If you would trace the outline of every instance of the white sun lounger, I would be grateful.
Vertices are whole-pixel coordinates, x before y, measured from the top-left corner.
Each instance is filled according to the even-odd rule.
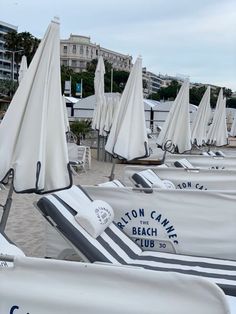
[[[216,284],[223,289],[227,295],[236,296],[236,262],[232,261],[210,258],[206,258],[149,251],[143,251],[112,222],[106,221],[106,227],[100,230],[101,224],[91,226],[93,219],[89,218],[90,213],[99,212],[99,208],[104,210],[101,216],[110,209],[108,204],[104,202],[100,203],[96,207],[96,201],[92,201],[84,191],[80,188],[74,186],[69,190],[63,191],[43,197],[37,202],[37,206],[46,219],[72,244],[74,248],[82,254],[88,262],[101,262],[134,266],[153,270],[178,273],[203,277]],[[97,236],[93,236],[87,231],[93,229],[98,232]],[[82,215],[78,220],[78,214]],[[82,216],[84,212],[86,217]],[[106,220],[106,214],[103,218]]]
[[[1,313],[12,314],[20,313],[45,314],[66,314],[70,313],[97,314],[158,314],[229,314],[230,311],[226,296],[217,286],[202,278],[186,276],[180,274],[151,271],[139,268],[97,264],[93,264],[25,257],[15,257],[14,262],[14,267],[1,269],[0,274],[0,287]]]
[[[171,167],[165,168],[161,168],[158,166],[147,166],[133,165],[129,165],[125,167],[123,175],[123,181],[126,186],[142,186],[142,181],[150,188],[159,187],[159,188],[163,187],[158,183],[165,183],[164,179],[165,180],[171,181],[177,189],[189,189],[212,190],[236,190],[236,170],[199,169],[195,169],[177,168]]]
[[[220,169],[235,170],[236,168],[236,160],[235,156],[223,156],[222,151],[221,153],[219,152],[217,156],[211,156],[208,154],[207,156],[203,155],[191,155],[183,154],[185,155],[171,154],[166,156],[165,160],[165,164],[170,167],[170,166],[174,166],[174,163],[181,160],[185,159],[194,167],[192,168],[209,169]]]
[[[146,169],[139,172],[134,173],[131,177],[131,180],[135,182],[135,184],[137,187],[150,188],[154,188],[171,189],[175,189],[175,186],[171,181],[167,180],[161,180],[158,176],[154,171],[150,169]]]

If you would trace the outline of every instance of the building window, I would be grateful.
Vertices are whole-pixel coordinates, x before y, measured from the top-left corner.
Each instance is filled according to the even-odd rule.
[[[80,54],[83,55],[83,46],[80,46]]]
[[[86,62],[84,61],[80,61],[80,68],[85,69],[86,67]]]
[[[89,50],[87,46],[86,48],[86,54],[88,57],[89,54]]]
[[[63,50],[64,53],[67,53],[67,47],[68,46],[64,45]]]
[[[65,66],[68,66],[68,61],[66,60],[62,60],[62,64]]]
[[[75,54],[76,54],[76,45],[73,45],[72,49],[72,53]]]
[[[72,67],[76,67],[77,65],[77,60],[72,60]]]

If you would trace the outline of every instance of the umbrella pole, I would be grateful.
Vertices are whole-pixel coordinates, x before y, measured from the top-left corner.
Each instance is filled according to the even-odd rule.
[[[117,159],[113,158],[112,165],[111,173],[109,177],[109,181],[115,180],[114,179],[115,175],[114,171],[115,171],[116,160]]]
[[[6,202],[3,206],[3,212],[0,223],[0,230],[2,233],[5,229],[9,214],[12,202],[13,188],[13,180],[10,185],[10,187],[8,193]]]
[[[162,160],[161,161],[164,165],[165,161],[167,151],[165,149]]]
[[[97,131],[97,158],[98,162],[100,158],[100,140],[99,131]]]

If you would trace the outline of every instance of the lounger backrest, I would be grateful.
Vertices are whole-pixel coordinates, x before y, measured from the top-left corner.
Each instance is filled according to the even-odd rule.
[[[194,166],[185,158],[181,159],[180,159],[174,162],[174,164],[176,167],[180,167],[190,169],[194,168]]]
[[[158,175],[152,170],[150,169],[146,169],[132,175],[132,179],[138,187],[139,186],[140,186],[144,188],[154,188],[171,189],[175,189],[175,188],[174,184],[170,181],[168,180],[164,180],[160,179]]]
[[[68,191],[64,194],[59,192],[53,195],[46,196],[40,199],[37,204],[38,207],[45,217],[55,226],[60,233],[62,233],[65,238],[91,262],[110,262],[114,264],[125,264],[128,260],[130,256],[133,256],[142,252],[142,250],[130,239],[113,223],[99,236],[95,239],[85,230],[80,225],[75,219],[77,212],[73,198]],[[79,188],[75,187],[72,192],[73,195],[77,188],[77,196],[78,204],[80,201],[80,196],[83,200],[83,194],[85,195]],[[82,206],[86,206],[85,201]],[[65,200],[65,196],[67,193],[66,201]]]
[[[215,156],[217,155],[212,151],[209,151],[208,153],[209,155],[214,157]]]

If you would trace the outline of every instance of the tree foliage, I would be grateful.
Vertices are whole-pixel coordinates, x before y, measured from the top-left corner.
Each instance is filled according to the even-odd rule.
[[[176,97],[179,90],[181,86],[177,81],[172,81],[170,85],[167,87],[161,87],[157,93],[153,94],[152,94],[147,98],[160,101],[161,100],[167,101],[168,100],[174,100]],[[198,106],[206,90],[206,86],[197,87],[193,86],[190,90],[190,103]],[[218,96],[220,89],[220,87],[216,88],[211,88],[211,94],[210,99],[212,109],[213,108],[215,108]],[[227,102],[227,106],[235,106],[235,104],[234,100],[229,97],[233,94],[231,90],[226,88],[223,88],[224,96],[228,99]]]
[[[229,98],[226,103],[226,106],[230,108],[235,108],[236,110],[236,98]]]
[[[83,84],[83,98],[94,94],[94,82],[95,72],[97,64],[97,60],[95,59],[88,63],[87,67],[87,71],[76,73],[70,68],[63,65],[61,68],[61,76],[62,90],[64,93],[65,81],[71,80],[72,96],[76,96],[76,83],[80,83],[82,78]],[[113,70],[113,81],[112,92],[122,92],[128,79],[129,73],[124,71],[119,71]],[[112,65],[108,62],[104,60],[106,74],[105,72],[104,78],[105,92],[110,92],[111,90]]]
[[[15,52],[14,59],[14,60],[17,65],[17,70],[23,54],[24,55],[26,56],[28,65],[29,65],[35,53],[40,42],[41,41],[28,32],[24,32],[18,33],[14,30],[4,35],[5,45],[4,43],[4,48],[7,50],[12,51],[5,54],[7,54],[9,58],[13,58],[13,54],[10,52]]]
[[[72,122],[70,126],[71,131],[76,135],[77,139],[77,144],[80,145],[80,143],[81,139],[85,137],[85,135],[89,133],[91,130],[91,123],[93,123],[89,120],[80,120],[78,121]]]
[[[8,97],[12,96],[15,92],[17,88],[18,84],[16,82],[9,79],[5,79],[7,80],[0,80],[0,95],[1,97],[5,97],[8,96]]]
[[[177,95],[179,90],[181,86],[177,81],[173,80],[168,87],[161,87],[157,93],[153,94],[151,94],[148,98],[156,100],[163,100],[165,101],[170,100],[174,100]]]

